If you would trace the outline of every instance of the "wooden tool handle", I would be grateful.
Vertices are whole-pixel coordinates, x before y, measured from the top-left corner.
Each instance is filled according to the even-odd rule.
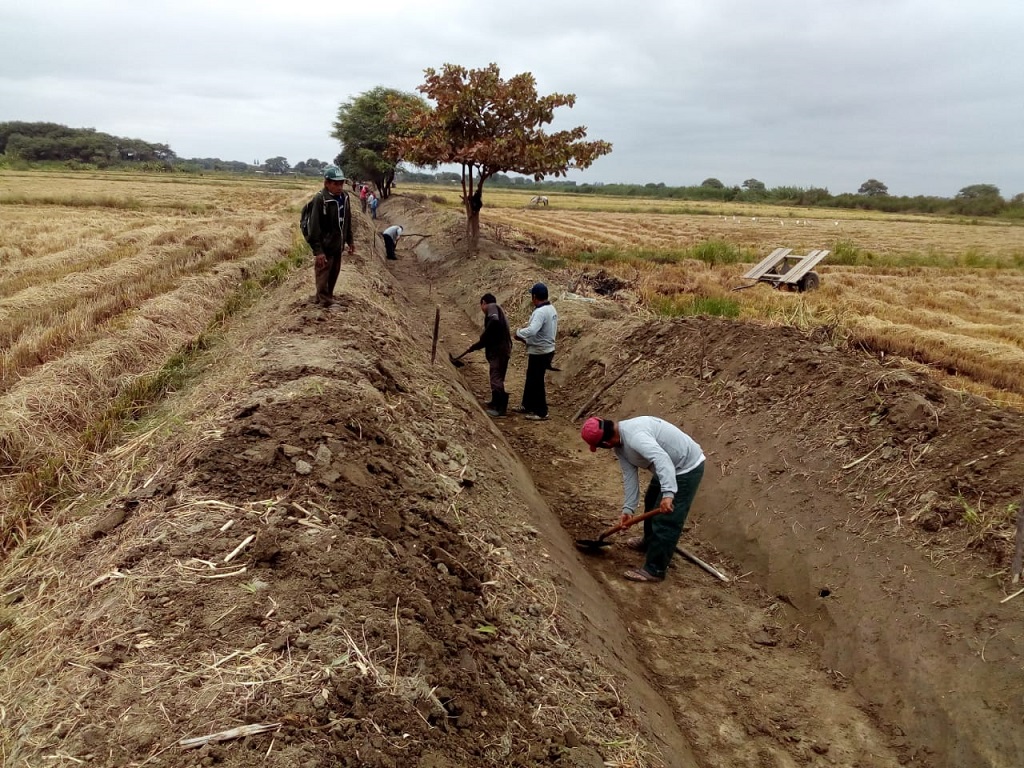
[[[600,534],[598,538],[599,541],[611,535],[626,529],[636,524],[644,521],[661,513],[660,508],[656,508],[640,515],[631,517],[628,521],[619,523]]]

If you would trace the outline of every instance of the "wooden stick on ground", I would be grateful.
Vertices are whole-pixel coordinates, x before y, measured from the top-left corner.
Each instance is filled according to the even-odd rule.
[[[262,733],[280,728],[282,723],[269,723],[267,724],[249,724],[224,731],[199,737],[185,738],[178,741],[178,745],[184,749],[191,749],[203,746],[209,743],[225,741]]]
[[[433,334],[431,356],[431,366],[435,362],[439,331],[440,316],[441,312],[440,307],[436,308],[433,330]]]
[[[722,573],[689,551],[677,545],[676,552],[692,562],[710,574],[722,581],[727,583],[731,580]]]
[[[1004,598],[999,603],[1005,603],[1011,600],[1024,593],[1024,589],[1021,589],[1015,592]]]
[[[626,374],[632,366],[641,359],[642,355],[638,355],[626,365],[623,370],[598,390],[576,413],[573,418],[574,421],[579,419],[597,400],[600,396]]]
[[[1012,572],[1012,583],[1015,584],[1019,581],[1022,568],[1024,565],[1024,495],[1022,495],[1017,514],[1016,540],[1015,553],[1012,563],[1011,574]]]

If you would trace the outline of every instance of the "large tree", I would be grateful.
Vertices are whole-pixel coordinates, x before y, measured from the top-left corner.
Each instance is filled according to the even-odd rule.
[[[340,105],[332,134],[342,145],[342,152],[337,156],[338,163],[348,178],[371,181],[377,188],[382,198],[388,198],[401,157],[388,151],[393,139],[400,135],[412,115],[427,110],[427,103],[417,95],[379,86]]]
[[[548,175],[563,176],[571,169],[584,169],[613,148],[606,141],[585,141],[586,126],[548,133],[542,127],[552,123],[556,107],[575,105],[575,94],[553,93],[546,96],[538,96],[535,78],[528,72],[503,80],[497,65],[492,63],[485,68],[472,70],[447,63],[439,70],[425,69],[425,82],[418,88],[434,105],[412,116],[409,135],[396,139],[393,151],[411,163],[433,167],[439,164],[456,164],[461,167],[462,197],[467,217],[467,232],[471,251],[477,248],[483,185],[496,173],[516,172],[541,181]]]
[[[888,190],[887,185],[880,181],[872,178],[865,181],[859,188],[857,194],[874,197],[888,195]]]
[[[997,186],[992,184],[974,184],[962,188],[954,198],[954,210],[958,213],[972,216],[997,214],[1005,208],[1006,204]]]
[[[281,156],[276,156],[264,161],[264,168],[267,173],[276,174],[286,174],[290,169],[290,165],[285,157]]]

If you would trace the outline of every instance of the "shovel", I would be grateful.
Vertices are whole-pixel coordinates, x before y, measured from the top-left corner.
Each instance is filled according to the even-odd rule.
[[[621,522],[609,528],[600,534],[597,539],[577,539],[575,543],[577,548],[584,552],[593,554],[601,552],[605,548],[611,545],[612,542],[605,540],[610,536],[627,528],[662,513],[660,509],[656,508],[637,516],[635,516],[624,522]]]
[[[461,361],[461,358],[466,355],[469,351],[463,353],[456,357],[451,355],[451,353],[448,354],[449,359],[452,364],[457,368],[461,368],[465,366],[465,363]]]

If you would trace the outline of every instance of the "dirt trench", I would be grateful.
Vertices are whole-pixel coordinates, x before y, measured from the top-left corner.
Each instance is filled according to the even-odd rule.
[[[485,244],[481,258],[445,264],[436,240],[416,250],[434,294],[423,291],[423,270],[407,266],[396,271],[418,306],[442,305],[445,351],[460,353],[479,330],[477,301],[482,292],[495,292],[515,323],[525,324],[529,309],[525,292],[535,279],[548,279],[561,319],[557,372],[550,383],[553,418],[541,424],[510,418],[495,421],[567,532],[590,535],[614,521],[621,493],[617,468],[609,456],[584,452],[573,415],[597,389],[638,355],[642,359],[589,410],[613,418],[653,413],[679,424],[703,444],[710,466],[682,543],[732,575],[726,586],[680,560],[665,584],[654,588],[625,582],[619,574],[637,560],[621,547],[598,559],[579,558],[579,566],[598,578],[605,599],[616,607],[658,693],[668,702],[700,765],[1015,766],[1023,757],[1024,629],[1017,604],[999,602],[1006,595],[1013,502],[1019,499],[1024,452],[1024,417],[942,389],[927,378],[838,347],[827,335],[704,319],[677,321],[645,319],[612,301],[569,293],[581,281],[539,270],[532,262]],[[481,401],[487,398],[486,365],[481,358],[462,369],[462,379]],[[524,366],[513,364],[509,385],[515,403]],[[986,505],[996,514],[980,522],[963,513]],[[431,226],[410,210],[404,217]]]
[[[1000,603],[1009,542],[990,515],[1018,494],[1024,429],[1020,415],[949,395],[929,382],[798,331],[700,319],[667,322],[636,313],[625,301],[567,294],[572,276],[541,271],[534,262],[486,243],[480,258],[459,257],[458,233],[428,208],[396,197],[383,209],[388,221],[431,238],[402,238],[399,262],[386,262],[361,218],[358,256],[344,265],[336,312],[311,307],[309,274],[298,274],[228,334],[196,388],[171,401],[167,426],[137,435],[105,459],[130,465],[97,512],[82,503],[47,537],[11,557],[0,584],[0,757],[9,765],[210,766],[567,766],[1014,766],[1020,764],[1022,602]],[[725,585],[681,560],[657,587],[624,582],[619,574],[636,561],[621,546],[596,559],[577,553],[571,539],[599,531],[617,514],[621,482],[608,454],[584,451],[573,415],[598,387],[639,354],[641,358],[594,406],[606,416],[654,413],[680,424],[703,444],[710,466],[682,543],[732,577]],[[444,362],[479,334],[479,294],[494,291],[517,324],[528,317],[526,290],[539,276],[550,283],[562,321],[550,421],[490,420],[480,406],[487,384],[482,359],[458,371]],[[261,725],[269,730],[183,750],[179,739]],[[429,362],[435,306],[443,310],[437,363]],[[518,393],[524,367],[517,357],[510,374],[509,390]],[[974,508],[981,527],[955,514],[961,502]]]

